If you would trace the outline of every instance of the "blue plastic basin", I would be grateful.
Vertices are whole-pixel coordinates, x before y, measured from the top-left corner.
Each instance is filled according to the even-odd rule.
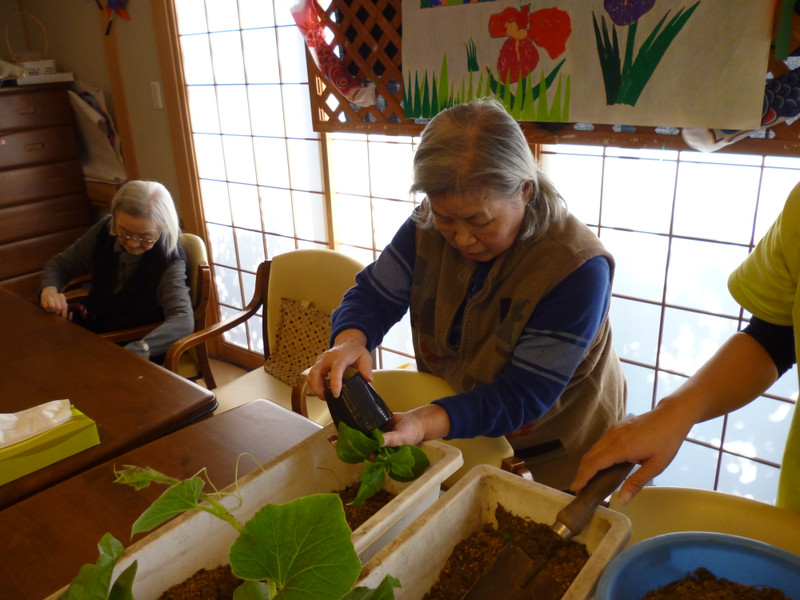
[[[661,535],[644,540],[626,549],[611,560],[598,581],[596,600],[640,600],[648,592],[680,579],[697,568],[704,567],[717,576],[746,585],[762,585],[777,588],[793,600],[800,600],[800,556],[768,544],[739,536],[705,532],[681,532]]]

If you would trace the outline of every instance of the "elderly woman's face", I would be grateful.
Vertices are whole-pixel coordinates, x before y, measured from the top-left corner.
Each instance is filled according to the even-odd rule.
[[[136,255],[141,254],[151,249],[157,241],[161,233],[154,221],[141,217],[135,217],[124,211],[118,210],[115,216],[115,231],[111,232],[116,236],[118,241],[128,253]]]
[[[520,191],[511,198],[499,197],[492,192],[481,192],[464,195],[451,194],[428,198],[434,218],[434,224],[450,244],[462,253],[465,258],[483,262],[494,259],[508,249],[514,243],[522,224],[525,206],[524,191]]]

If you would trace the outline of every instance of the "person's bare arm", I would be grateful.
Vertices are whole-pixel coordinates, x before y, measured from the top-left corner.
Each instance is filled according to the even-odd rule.
[[[691,377],[677,390],[665,398],[650,412],[618,422],[585,454],[570,489],[579,491],[597,471],[617,463],[626,461],[642,465],[624,483],[620,491],[620,499],[625,504],[648,482],[663,471],[673,459],[693,425],[733,411],[749,403],[765,391],[778,378],[778,371],[772,359],[763,347],[749,335],[741,332],[735,334]]]

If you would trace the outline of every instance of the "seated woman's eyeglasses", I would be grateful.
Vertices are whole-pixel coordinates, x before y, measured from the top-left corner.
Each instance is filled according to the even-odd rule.
[[[155,244],[160,236],[160,234],[154,238],[152,237],[145,237],[134,235],[122,234],[116,233],[115,236],[119,240],[127,242],[138,242],[144,245],[150,245]]]

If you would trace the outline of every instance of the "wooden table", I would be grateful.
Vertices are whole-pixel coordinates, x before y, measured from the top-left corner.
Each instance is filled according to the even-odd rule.
[[[268,461],[318,430],[319,425],[274,403],[264,400],[256,400],[182,429],[94,468],[0,511],[0,531],[3,537],[0,564],[0,598],[34,600],[45,598],[70,582],[83,564],[97,562],[97,544],[105,532],[110,532],[127,547],[145,534],[139,534],[132,540],[130,534],[132,523],[164,490],[164,486],[153,485],[137,492],[130,486],[114,483],[114,465],[148,466],[180,479],[194,475],[204,467],[219,490],[234,482],[237,457],[244,452],[251,453],[259,463]],[[257,467],[254,459],[245,457],[240,461],[239,478]]]
[[[75,407],[96,422],[101,443],[95,446],[0,487],[0,509],[91,467],[151,441],[212,413],[218,404],[213,393],[78,326],[54,315],[0,287],[0,329],[2,336],[0,347],[0,413],[14,413],[55,399],[69,399]]]

